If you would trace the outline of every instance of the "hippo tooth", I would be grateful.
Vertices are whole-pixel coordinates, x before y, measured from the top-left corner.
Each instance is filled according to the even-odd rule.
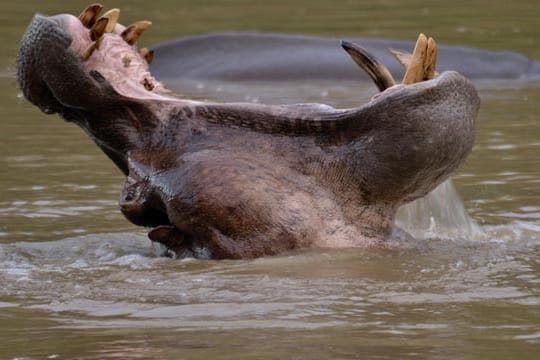
[[[410,61],[409,65],[403,78],[402,83],[406,85],[416,83],[422,81],[424,78],[424,66],[427,53],[428,39],[422,32],[418,38],[412,55]]]
[[[377,58],[371,54],[365,49],[358,45],[350,42],[342,41],[341,44],[354,61],[358,65],[370,76],[377,86],[380,91],[383,91],[395,85],[395,81],[387,67]]]
[[[149,21],[144,20],[142,21],[138,21],[130,25],[122,32],[121,36],[128,44],[132,45],[136,42],[143,32],[149,28],[153,24]]]
[[[406,70],[409,66],[411,60],[412,54],[389,48],[388,50],[394,57],[405,69]]]
[[[98,49],[103,39],[103,36],[96,41],[92,42],[88,47],[81,55],[82,62],[88,60],[95,50]]]
[[[101,11],[103,7],[102,5],[98,3],[94,3],[85,8],[78,17],[83,25],[88,28],[90,28],[95,24],[97,17]]]
[[[153,49],[152,51],[147,48],[143,48],[139,50],[140,55],[146,60],[148,64],[152,64],[151,63],[153,59],[154,53]]]
[[[90,37],[92,41],[96,41],[98,39],[102,37],[105,32],[105,30],[109,21],[109,19],[104,17],[100,17],[92,27],[90,30]]]
[[[433,58],[432,62],[428,61],[427,67],[425,73],[426,80],[436,77],[438,73],[435,69],[436,61],[436,57],[437,51],[435,42],[432,38],[428,38],[428,46],[431,42],[431,46],[435,45],[435,48],[430,50],[429,46],[428,49],[428,56],[431,51]],[[406,71],[411,63],[412,54],[395,49],[389,48],[388,50],[404,68]],[[426,56],[426,61],[428,58]]]
[[[108,23],[105,29],[105,32],[109,33],[114,31],[114,29],[118,21],[120,13],[120,11],[117,7],[108,11],[104,14],[103,14],[101,18],[106,18],[108,19]]]
[[[437,55],[437,47],[436,43],[434,39],[430,37],[428,40],[427,47],[426,57],[424,61],[424,80],[429,80],[434,78],[436,73],[435,69],[436,65]]]

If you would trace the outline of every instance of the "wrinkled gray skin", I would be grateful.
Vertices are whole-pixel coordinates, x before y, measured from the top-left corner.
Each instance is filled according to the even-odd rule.
[[[177,254],[206,258],[249,258],[275,254],[296,248],[319,247],[384,246],[392,230],[394,214],[400,205],[425,195],[447,178],[463,161],[471,150],[474,140],[474,124],[479,104],[476,90],[468,80],[456,72],[444,72],[434,80],[390,89],[365,105],[349,109],[337,109],[321,104],[274,106],[238,103],[224,104],[155,97],[139,96],[140,92],[119,94],[114,81],[91,69],[70,46],[79,29],[68,14],[49,18],[36,15],[23,38],[17,59],[18,81],[25,98],[47,113],[56,113],[81,127],[114,162],[127,177],[120,200],[121,211],[135,224],[153,228],[149,234],[151,239],[163,243]],[[104,66],[121,66],[115,62]],[[336,43],[335,52],[341,51]]]
[[[347,54],[339,49],[340,39],[297,35],[231,32],[190,36],[154,45],[155,57],[151,67],[153,74],[159,79],[170,80],[181,79],[245,81],[260,80],[328,79],[337,81],[368,78],[351,60]],[[437,71],[454,70],[471,79],[514,79],[540,76],[540,62],[528,58],[518,53],[507,51],[490,51],[464,47],[438,45]],[[409,52],[414,48],[414,42],[384,39],[362,38],[347,39],[361,45],[387,65],[396,79],[402,78],[404,68],[387,52],[389,48]]]

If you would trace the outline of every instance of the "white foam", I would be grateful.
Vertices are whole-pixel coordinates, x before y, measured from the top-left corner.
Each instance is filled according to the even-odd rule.
[[[467,239],[471,240],[477,238],[481,231],[480,227],[470,218],[458,194],[452,184],[451,180],[447,180],[440,185],[428,195],[400,208],[397,215],[396,224],[415,237],[420,239],[431,238],[458,239]]]

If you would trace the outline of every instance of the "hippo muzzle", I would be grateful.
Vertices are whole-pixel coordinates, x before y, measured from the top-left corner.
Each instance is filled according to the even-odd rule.
[[[99,16],[101,5],[94,4],[77,17],[65,14],[49,17],[36,14],[23,37],[17,58],[17,79],[24,96],[46,114],[58,113],[62,117],[79,125],[114,162],[127,177],[120,203],[122,212],[134,223],[152,228],[151,237],[180,253],[216,258],[252,258],[304,247],[384,246],[393,226],[393,220],[397,207],[424,195],[450,176],[466,158],[474,144],[474,125],[479,105],[477,92],[469,80],[452,71],[437,75],[430,65],[398,86],[382,64],[354,44],[344,44],[346,51],[370,74],[381,91],[368,104],[348,109],[337,109],[321,104],[303,104],[276,106],[242,103],[218,103],[194,101],[176,97],[151,75],[148,65],[153,53],[137,47],[137,39],[150,23],[143,21],[125,27],[118,23],[118,9]],[[415,51],[407,67],[412,70],[421,50]],[[426,49],[437,50],[431,42]]]

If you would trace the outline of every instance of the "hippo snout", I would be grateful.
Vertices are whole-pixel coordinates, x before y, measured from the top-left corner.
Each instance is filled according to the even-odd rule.
[[[18,52],[16,61],[17,67],[17,80],[20,88],[26,98],[44,112],[48,114],[58,112],[61,107],[60,103],[56,98],[50,86],[48,72],[53,71],[52,64],[57,62],[61,55],[69,45],[71,41],[69,37],[64,33],[60,27],[58,18],[47,17],[43,15],[37,14],[33,18],[24,35]]]
[[[100,79],[99,75],[85,69],[79,55],[71,46],[85,34],[79,33],[78,28],[79,20],[74,16],[65,14],[48,17],[37,13],[33,18],[22,38],[16,61],[17,69],[17,81],[24,96],[46,114],[58,113],[68,120],[80,116],[79,111],[90,111],[104,106],[112,95],[103,91],[105,86],[95,79]]]

